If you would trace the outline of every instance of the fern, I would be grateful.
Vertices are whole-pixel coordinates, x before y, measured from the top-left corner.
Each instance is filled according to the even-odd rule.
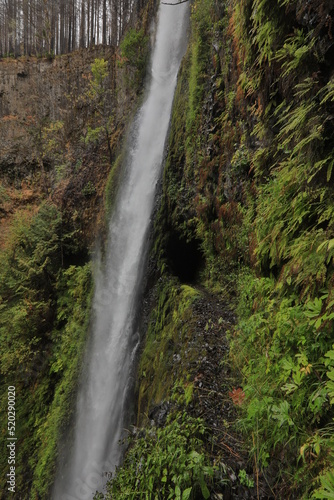
[[[322,105],[328,102],[329,101],[334,101],[334,80],[333,77],[319,93],[319,95],[323,95],[320,105]]]
[[[282,48],[277,51],[275,58],[279,62],[283,61],[282,67],[283,71],[282,76],[284,78],[288,76],[292,73],[294,73],[296,79],[297,74],[296,70],[305,64],[306,57],[311,54],[315,41],[310,35],[306,35],[302,29],[296,29],[294,35],[287,38]]]
[[[323,499],[325,500],[330,499],[334,499],[334,471],[332,470],[328,471],[325,475],[320,477],[321,487],[313,493],[313,494],[312,498],[319,499]]]

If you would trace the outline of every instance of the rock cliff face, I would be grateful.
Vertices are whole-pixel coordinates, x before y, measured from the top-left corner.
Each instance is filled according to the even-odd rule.
[[[50,103],[52,107],[51,115],[53,119],[59,116],[58,109],[54,104],[60,100],[60,87],[56,88],[50,77],[52,70],[59,67],[58,60],[50,61],[44,59],[40,60],[27,59],[25,60],[10,60],[2,61],[0,68],[1,101],[0,108],[1,117],[8,115],[20,116],[22,119],[31,114],[38,95],[38,90],[43,89],[43,93],[39,97],[40,99],[47,96],[50,98]]]
[[[1,144],[0,155],[0,164],[3,171],[11,167],[36,162],[38,154],[36,150],[37,136],[41,129],[47,122],[60,120],[64,122],[67,137],[80,130],[88,111],[88,105],[79,104],[79,97],[86,90],[92,64],[94,59],[103,57],[108,62],[111,70],[113,58],[113,50],[109,48],[96,47],[91,49],[60,57],[53,60],[29,58],[16,60],[8,59],[0,61],[0,140]]]

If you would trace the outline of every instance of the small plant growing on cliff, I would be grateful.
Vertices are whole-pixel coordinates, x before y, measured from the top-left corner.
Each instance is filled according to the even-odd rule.
[[[89,93],[91,97],[95,99],[103,97],[106,91],[104,85],[105,80],[108,75],[108,62],[102,58],[100,59],[95,59],[91,67],[92,77],[90,81],[89,89]]]
[[[54,58],[55,60],[55,54],[54,50],[50,50],[52,51],[46,52],[45,56],[47,60],[52,61]]]
[[[96,189],[92,182],[90,180],[84,187],[82,190],[82,194],[86,197],[91,196],[96,193]]]
[[[112,154],[110,142],[112,133],[115,129],[112,113],[112,93],[106,84],[106,80],[109,74],[108,67],[108,62],[102,58],[95,60],[91,67],[92,74],[89,82],[89,86],[83,97],[83,101],[90,105],[92,119],[88,125],[86,134],[81,140],[87,145],[92,144],[96,146],[105,141],[107,144],[110,162],[112,165]]]
[[[42,158],[60,159],[63,155],[58,151],[62,151],[64,144],[64,122],[59,120],[57,121],[52,121],[43,127],[41,131],[42,147]]]
[[[148,41],[148,37],[144,35],[144,30],[142,29],[138,31],[134,29],[130,29],[126,34],[122,41],[120,45],[121,52],[123,59],[131,65],[136,67],[140,72],[145,67],[148,53],[147,47]]]

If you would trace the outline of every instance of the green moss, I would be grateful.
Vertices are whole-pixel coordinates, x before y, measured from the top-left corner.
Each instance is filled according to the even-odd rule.
[[[123,153],[120,153],[115,160],[112,165],[109,173],[105,189],[105,203],[106,219],[108,220],[112,211],[114,204],[118,187],[122,164],[124,157]]]
[[[191,337],[195,322],[192,305],[201,293],[189,286],[180,286],[177,281],[165,278],[157,290],[158,304],[152,313],[147,333],[145,347],[140,359],[138,393],[139,391],[138,419],[142,420],[143,414],[147,413],[151,405],[159,403],[170,396],[177,379],[187,387],[187,366],[193,356],[195,357],[197,353],[187,350],[187,345]],[[191,390],[187,389],[186,396],[183,395],[183,400],[190,401]],[[180,356],[181,363],[175,363],[174,356]]]
[[[209,50],[210,33],[212,28],[212,4],[211,0],[201,0],[194,3],[192,11],[192,28],[190,46],[190,59],[189,76],[188,99],[188,106],[186,118],[186,143],[188,155],[192,157],[193,149],[198,142],[194,140],[196,133],[201,115],[201,106],[205,87],[205,83],[207,79],[206,75],[207,57]]]

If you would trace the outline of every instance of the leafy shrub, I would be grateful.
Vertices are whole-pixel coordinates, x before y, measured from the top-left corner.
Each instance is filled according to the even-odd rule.
[[[131,443],[123,464],[117,471],[116,475],[108,483],[106,499],[116,498],[120,500],[143,499],[147,500],[160,499],[174,499],[185,500],[199,498],[210,499],[209,485],[214,473],[214,468],[208,465],[208,460],[203,450],[203,443],[205,428],[202,421],[191,417],[185,413],[181,415],[176,415],[174,421],[170,421],[164,428],[142,431],[144,436],[136,439]]]
[[[90,81],[89,91],[92,98],[95,98],[102,95],[105,91],[104,86],[104,82],[108,74],[108,62],[102,58],[100,59],[95,59],[91,67],[91,70],[93,78]]]
[[[334,471],[332,470],[327,472],[327,473],[320,477],[321,485],[321,487],[315,491],[312,498],[321,499],[325,500],[332,499],[334,498]]]
[[[138,30],[131,28],[126,33],[120,44],[121,57],[122,57],[120,64],[123,65],[125,64],[135,68],[135,72],[133,84],[137,88],[139,88],[145,75],[145,71],[149,53],[149,37],[145,33],[143,29]]]
[[[330,350],[330,330],[324,321],[319,321],[326,298],[302,301],[295,295],[282,296],[279,287],[272,278],[257,278],[246,274],[241,280],[239,312],[239,329],[232,343],[232,355],[243,373],[245,380],[244,390],[247,398],[246,410],[240,421],[240,425],[248,435],[252,435],[253,452],[262,467],[267,466],[271,458],[277,453],[281,452],[286,461],[284,465],[288,470],[296,459],[302,460],[306,469],[310,464],[310,453],[312,453],[313,468],[320,468],[330,460],[332,443],[330,398],[334,371],[334,351]]]
[[[148,38],[145,34],[143,29],[138,30],[131,28],[133,29],[128,30],[126,34],[120,44],[121,54],[126,60],[126,62],[135,67],[140,71],[144,69],[146,63],[147,55],[147,48]]]

